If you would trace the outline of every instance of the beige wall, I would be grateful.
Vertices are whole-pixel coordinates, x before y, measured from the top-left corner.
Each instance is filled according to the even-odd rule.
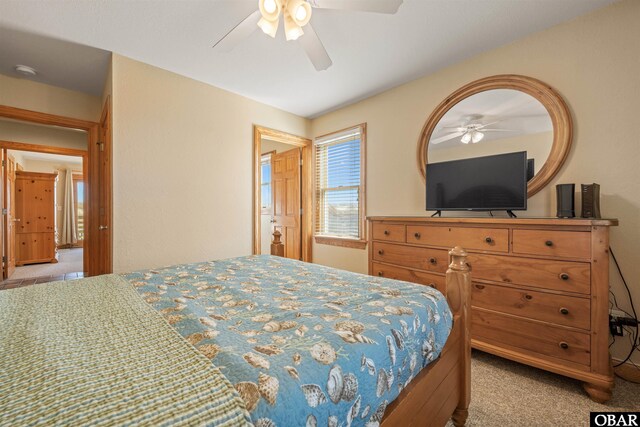
[[[114,271],[119,272],[149,267],[230,257],[250,254],[252,249],[252,148],[253,123],[302,136],[309,135],[309,121],[285,112],[228,92],[118,55],[113,55],[113,89],[114,245]]]
[[[97,122],[100,114],[100,98],[82,93],[35,82],[25,79],[11,77],[0,74],[0,105],[7,105],[20,108]]]
[[[603,216],[620,218],[621,226],[612,230],[611,244],[620,261],[636,302],[640,308],[640,266],[637,249],[640,236],[640,151],[635,124],[640,107],[640,29],[636,22],[640,12],[640,1],[626,0],[593,13],[475,57],[471,59],[319,118],[312,122],[312,135],[319,135],[364,122],[368,122],[367,173],[367,215],[424,215],[425,187],[416,165],[416,147],[421,128],[432,110],[449,94],[469,81],[495,74],[516,73],[538,78],[556,88],[566,100],[571,110],[575,127],[574,145],[565,166],[547,188],[530,199],[527,216],[547,216],[555,214],[554,187],[556,183],[601,183]],[[345,257],[351,258],[348,268],[361,272],[367,272],[367,252],[363,250],[346,250],[314,245],[314,261],[327,265],[344,266]],[[625,294],[612,265],[612,288],[621,304],[627,309]],[[620,357],[624,352],[618,348],[613,353]]]
[[[10,121],[0,119],[0,140],[1,140],[67,148],[86,150],[88,142],[87,132],[79,131],[50,126],[44,126],[26,122]]]
[[[296,148],[296,147],[291,145],[263,138],[261,142],[261,153],[265,153],[273,151],[280,153]]]

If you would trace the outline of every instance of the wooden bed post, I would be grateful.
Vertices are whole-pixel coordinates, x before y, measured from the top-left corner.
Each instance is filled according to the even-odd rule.
[[[463,325],[461,332],[461,356],[460,397],[456,408],[452,416],[452,421],[456,427],[464,426],[467,419],[471,392],[471,354],[470,333],[471,277],[467,261],[467,253],[460,247],[456,247],[449,252],[450,264],[446,274],[447,287],[446,296],[454,316],[454,322]]]
[[[284,257],[284,245],[281,241],[281,232],[277,230],[276,229],[273,233],[273,238],[271,246],[271,255],[279,256]]]
[[[471,275],[467,260],[467,253],[460,247],[456,247],[449,252],[449,267],[446,273],[446,283],[443,291],[453,316],[453,327],[439,358],[432,362],[417,375],[402,391],[397,399],[388,405],[380,427],[393,427],[407,425],[426,427],[444,427],[450,419],[456,427],[464,426],[468,417],[468,410],[470,402],[471,347],[470,342],[471,284]]]

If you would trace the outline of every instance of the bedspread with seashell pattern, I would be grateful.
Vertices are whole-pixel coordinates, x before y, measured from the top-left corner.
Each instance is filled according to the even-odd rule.
[[[256,427],[291,426],[374,426],[379,424],[386,408],[423,367],[438,357],[452,328],[452,316],[444,296],[436,290],[421,285],[353,273],[279,257],[260,255],[141,271],[124,275],[146,301],[164,316],[184,338],[211,360],[229,380],[243,399]]]

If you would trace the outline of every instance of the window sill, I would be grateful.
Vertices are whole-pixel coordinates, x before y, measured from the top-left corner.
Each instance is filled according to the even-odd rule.
[[[361,240],[345,238],[338,237],[324,236],[314,236],[316,244],[322,244],[336,246],[351,248],[356,249],[365,249],[367,245],[367,240]]]

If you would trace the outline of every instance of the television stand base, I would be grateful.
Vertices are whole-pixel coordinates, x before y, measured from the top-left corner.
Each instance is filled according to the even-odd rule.
[[[437,210],[434,214],[431,215],[431,217],[437,217],[435,216],[441,217],[442,212],[441,210]]]
[[[510,218],[517,218],[517,216],[512,212],[514,211],[508,210],[506,210],[506,211]]]

